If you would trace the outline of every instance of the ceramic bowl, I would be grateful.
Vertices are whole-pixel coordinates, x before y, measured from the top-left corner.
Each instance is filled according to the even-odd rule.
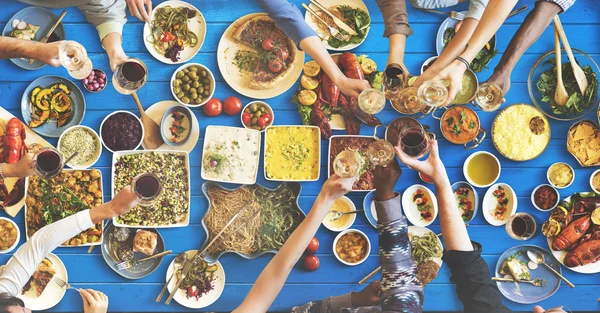
[[[138,121],[142,131],[141,132],[141,137],[138,144],[136,145],[134,149],[130,149],[133,150],[137,150],[141,145],[144,138],[144,128],[142,123],[140,119],[134,114],[128,111],[120,110],[111,113],[104,118],[100,126],[100,130],[99,132],[101,141],[103,145],[106,149],[112,153],[116,152],[112,150],[106,145],[102,136],[102,130],[107,119],[113,115],[119,113],[124,113],[129,114],[135,117],[137,121]]]
[[[2,217],[0,217],[0,220],[4,220],[7,221],[12,224],[15,228],[17,232],[17,237],[15,241],[12,246],[5,250],[0,250],[0,254],[3,254],[8,253],[15,249],[19,243],[20,239],[20,231],[18,225],[12,220],[8,218]]]
[[[192,111],[187,107],[183,105],[174,105],[165,111],[161,120],[160,126],[161,132],[161,136],[163,140],[167,145],[172,146],[181,146],[185,144],[188,140],[192,132],[193,122]],[[188,127],[186,136],[178,141],[174,142],[169,139],[171,134],[170,129],[172,119],[170,117],[173,112],[178,112],[183,114],[187,118],[188,122]]]
[[[370,253],[371,249],[371,244],[369,239],[364,232],[361,231],[356,229],[347,229],[347,230],[340,232],[335,238],[333,242],[333,253],[338,260],[342,263],[349,266],[355,266],[360,264],[364,262],[368,257]],[[367,252],[363,258],[359,261],[355,263],[350,263],[343,260],[338,254],[336,250],[336,247],[337,243],[342,236],[348,233],[352,233],[352,232],[360,234],[362,236],[366,239],[367,243]]]
[[[336,232],[340,232],[345,230],[351,227],[354,223],[356,219],[356,215],[357,213],[353,214],[349,214],[349,218],[345,225],[342,226],[337,228],[332,226],[327,222],[325,221],[328,221],[328,217],[326,216],[322,223],[326,228],[332,231]],[[356,207],[352,201],[348,197],[344,196],[335,201],[341,201],[343,202],[349,207],[350,211],[355,211]]]
[[[93,157],[87,162],[82,164],[77,164],[69,163],[65,164],[72,169],[86,169],[92,167],[99,159],[101,155],[102,151],[102,142],[100,136],[91,128],[86,126],[80,125],[71,127],[61,134],[58,141],[58,149],[62,154],[62,150],[61,148],[63,139],[65,135],[74,130],[78,128],[83,129],[89,133],[93,137],[96,139],[96,150]],[[71,157],[65,155],[65,158]]]

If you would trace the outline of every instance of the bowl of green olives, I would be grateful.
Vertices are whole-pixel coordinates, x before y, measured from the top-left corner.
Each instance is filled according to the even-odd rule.
[[[198,107],[204,104],[213,96],[215,88],[215,79],[212,73],[208,68],[201,64],[195,63],[188,63],[178,68],[172,76],[170,85],[173,96],[180,104],[192,107]]]
[[[274,118],[274,114],[272,108],[266,103],[262,101],[252,101],[246,105],[242,111],[241,116],[241,120],[244,127],[248,129],[254,129],[263,132],[268,126],[272,125]]]

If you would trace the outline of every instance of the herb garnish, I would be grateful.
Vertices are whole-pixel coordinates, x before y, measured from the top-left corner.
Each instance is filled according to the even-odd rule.
[[[357,44],[361,42],[365,37],[369,28],[371,22],[370,18],[368,14],[362,10],[357,8],[353,8],[347,5],[339,5],[336,9],[343,14],[343,21],[351,28],[357,32],[357,35],[353,35],[348,41],[342,41],[332,36],[329,37],[328,42],[329,45],[334,48],[338,48],[352,44]],[[347,35],[346,31],[340,30],[341,34]]]

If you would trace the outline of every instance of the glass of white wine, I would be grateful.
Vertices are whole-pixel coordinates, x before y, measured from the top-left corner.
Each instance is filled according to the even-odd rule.
[[[483,111],[490,112],[497,110],[501,106],[504,97],[502,89],[498,85],[494,83],[484,83],[478,88],[476,95],[476,101],[477,105],[481,107]]]
[[[373,165],[378,166],[385,166],[389,164],[395,157],[394,148],[392,144],[385,140],[381,139],[377,139],[368,146],[367,150],[367,154],[369,159]]]
[[[446,102],[449,96],[448,89],[444,83],[441,81],[430,80],[423,83],[418,89],[418,96],[427,106],[434,107],[438,107],[443,106]]]
[[[82,45],[75,41],[68,40],[63,42],[59,47],[59,60],[62,66],[66,68],[71,76],[76,79],[83,79],[89,76],[92,70],[93,65],[87,54],[86,49]]]
[[[362,160],[358,152],[351,150],[344,150],[337,155],[334,161],[333,165],[335,174],[343,178],[349,178],[359,176],[362,165]]]
[[[385,93],[378,89],[373,88],[364,89],[360,94],[358,98],[358,104],[360,109],[364,112],[370,114],[376,114],[380,112],[384,109],[386,101]]]

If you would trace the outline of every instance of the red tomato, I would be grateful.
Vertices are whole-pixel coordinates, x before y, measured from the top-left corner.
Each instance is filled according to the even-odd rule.
[[[304,257],[303,262],[304,266],[307,270],[312,271],[317,270],[320,265],[320,261],[318,257],[314,255],[309,255]]]
[[[242,108],[242,104],[240,100],[236,97],[232,96],[226,98],[223,102],[223,109],[226,114],[231,115],[236,115],[240,112]]]
[[[268,64],[268,67],[271,72],[276,73],[280,72],[283,68],[283,64],[280,59],[276,58],[271,60],[270,60]]]
[[[282,60],[287,60],[287,59],[289,55],[288,50],[285,48],[277,48],[275,52],[276,55]]]
[[[189,297],[195,297],[197,296],[199,291],[197,287],[195,286],[190,286],[189,288],[188,286],[187,295]]]
[[[316,253],[319,247],[319,242],[317,238],[315,237],[313,237],[311,241],[305,251],[305,253],[309,254],[313,254]]]
[[[257,121],[258,125],[261,129],[266,127],[267,126],[267,122],[265,118],[263,117],[259,117]]]
[[[242,116],[242,121],[244,125],[250,125],[251,121],[251,117],[249,113],[243,113]]]
[[[264,118],[266,122],[266,123],[270,123],[271,122],[271,118],[270,114],[266,113],[262,115],[261,118]]]
[[[161,41],[166,42],[168,42],[176,38],[175,37],[172,33],[168,32],[165,32],[165,33],[162,38]]]
[[[211,98],[203,107],[203,112],[208,116],[215,117],[213,116],[218,116],[222,111],[222,104],[220,100],[216,98]]]
[[[268,51],[270,51],[274,48],[274,44],[272,39],[271,38],[267,38],[262,41],[262,46],[263,50]]]

